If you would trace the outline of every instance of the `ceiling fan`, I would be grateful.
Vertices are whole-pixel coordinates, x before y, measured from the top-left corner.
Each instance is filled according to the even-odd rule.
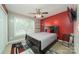
[[[34,14],[36,18],[43,18],[44,17],[43,14],[48,14],[48,12],[41,12],[41,9],[37,9],[36,7],[36,13],[31,13],[29,14]]]

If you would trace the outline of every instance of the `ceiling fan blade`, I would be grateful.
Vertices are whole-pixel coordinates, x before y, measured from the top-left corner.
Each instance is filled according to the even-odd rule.
[[[42,12],[42,14],[48,14],[48,12]]]
[[[38,14],[36,13],[28,13],[31,14]]]

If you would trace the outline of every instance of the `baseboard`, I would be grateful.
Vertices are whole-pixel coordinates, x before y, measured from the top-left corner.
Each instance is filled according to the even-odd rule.
[[[14,43],[21,42],[25,39],[20,39],[16,40],[13,40],[8,42],[8,44],[13,44]]]
[[[69,42],[58,39],[59,42],[62,42],[69,43]]]
[[[58,39],[59,42],[63,42],[63,40]]]

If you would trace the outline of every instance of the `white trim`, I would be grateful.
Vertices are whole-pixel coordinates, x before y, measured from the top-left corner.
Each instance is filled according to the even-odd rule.
[[[6,17],[6,32],[7,36],[6,34],[7,39],[6,37],[7,41],[7,42],[6,42],[4,47],[1,53],[3,53],[6,46],[8,41],[8,24],[7,26],[8,22],[8,15],[2,5],[0,3],[0,9],[2,10]]]
[[[7,44],[11,44],[24,41],[24,39],[20,39],[18,40],[13,40],[8,42]]]
[[[8,16],[7,12],[5,10],[1,4],[0,3],[0,7],[7,16]]]
[[[7,13],[1,4],[0,3],[0,7],[6,16],[7,22],[6,27],[7,25],[7,31],[6,29],[7,33],[7,42],[9,38],[8,37],[8,14]]]
[[[63,42],[68,44],[69,42],[58,39],[59,42]]]

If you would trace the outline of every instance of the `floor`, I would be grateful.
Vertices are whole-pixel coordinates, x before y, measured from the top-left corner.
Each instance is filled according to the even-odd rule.
[[[11,48],[13,43],[22,42],[26,41],[23,39],[25,38],[20,38],[20,39],[8,42],[8,44],[7,44],[3,53],[4,54],[11,54]]]
[[[62,42],[57,42],[53,45],[52,46],[46,53],[47,54],[73,54],[74,53],[74,49],[73,46],[68,47],[62,44]],[[11,48],[12,44],[10,42],[5,48],[4,54],[10,54],[11,52]],[[25,51],[20,54],[34,54],[32,50],[30,48]],[[21,40],[21,42],[26,42],[23,40]],[[17,40],[17,42],[18,42],[18,41]]]
[[[53,45],[50,49],[50,51],[53,51],[58,54],[73,54],[74,52],[74,48],[75,47],[71,46],[68,47],[64,45],[60,42],[55,42],[57,43]]]
[[[8,44],[8,46],[7,44],[3,53],[4,54],[10,54],[11,52],[10,53],[12,45],[13,44]]]

